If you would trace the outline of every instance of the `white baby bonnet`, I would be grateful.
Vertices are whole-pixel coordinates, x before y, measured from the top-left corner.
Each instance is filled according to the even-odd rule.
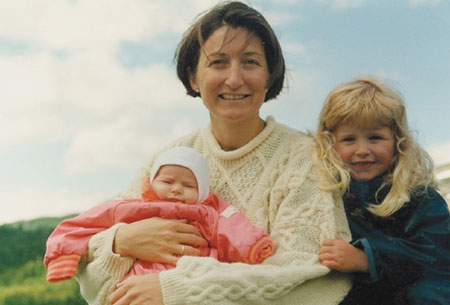
[[[204,157],[198,152],[190,147],[178,146],[164,152],[156,159],[151,172],[150,181],[152,182],[160,167],[164,165],[177,165],[185,167],[192,171],[197,181],[199,197],[198,196],[197,204],[202,202],[209,196],[209,170],[208,165]]]

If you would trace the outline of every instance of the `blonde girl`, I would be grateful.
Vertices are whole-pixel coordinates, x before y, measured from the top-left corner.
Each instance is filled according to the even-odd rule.
[[[364,77],[338,86],[329,94],[321,111],[317,133],[317,159],[327,179],[323,183],[322,188],[341,191],[353,239],[350,243],[339,239],[328,239],[323,242],[320,252],[321,264],[337,271],[354,274],[354,287],[341,304],[450,304],[450,215],[445,201],[435,190],[436,185],[433,173],[433,162],[427,153],[416,143],[408,126],[405,106],[400,95],[388,86],[373,78]]]

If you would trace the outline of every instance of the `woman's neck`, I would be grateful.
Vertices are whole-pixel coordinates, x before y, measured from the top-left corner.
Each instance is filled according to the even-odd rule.
[[[257,119],[250,122],[246,121],[242,122],[218,121],[211,119],[211,125],[213,134],[215,138],[223,150],[227,151],[231,151],[239,148],[247,144],[261,132],[264,128],[266,124],[259,116]]]

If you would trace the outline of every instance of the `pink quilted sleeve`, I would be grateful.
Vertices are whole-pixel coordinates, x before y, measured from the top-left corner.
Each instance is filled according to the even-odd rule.
[[[92,209],[81,214],[76,217],[64,220],[58,225],[48,238],[46,252],[44,258],[44,263],[47,268],[47,280],[50,282],[57,282],[70,279],[75,276],[81,255],[86,251],[90,237],[97,233],[106,229],[113,225],[113,214],[116,206],[121,203],[134,201],[131,199],[129,200],[121,200],[108,202],[97,206]]]
[[[243,262],[253,264],[259,263],[273,254],[273,243],[268,234],[263,229],[253,226],[246,217],[228,203],[224,202],[220,197],[216,196],[214,199],[217,201],[216,206],[220,208],[220,213],[217,232],[216,245],[218,252],[218,260],[228,262]]]

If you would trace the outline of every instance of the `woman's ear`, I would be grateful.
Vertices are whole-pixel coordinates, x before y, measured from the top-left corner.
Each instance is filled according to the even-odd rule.
[[[196,81],[195,77],[195,73],[193,73],[192,74],[191,69],[188,68],[188,72],[189,80],[190,85],[193,90],[198,93],[199,92],[199,88]]]

